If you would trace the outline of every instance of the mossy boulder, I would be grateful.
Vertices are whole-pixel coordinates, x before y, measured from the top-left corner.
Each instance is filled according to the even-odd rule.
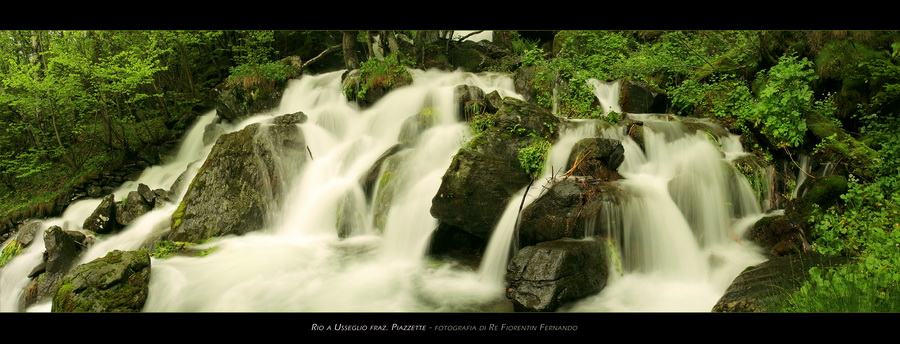
[[[809,244],[813,235],[813,227],[808,221],[815,207],[825,209],[841,202],[840,196],[848,190],[847,178],[840,175],[832,175],[806,181],[801,187],[798,198],[788,201],[784,209],[784,215],[765,217],[756,222],[746,233],[745,237],[763,247],[766,254],[772,257],[781,256],[796,253],[805,253],[810,251]]]
[[[216,95],[214,99],[214,105],[218,116],[233,122],[238,121],[253,114],[273,109],[279,105],[286,82],[267,79],[260,76],[251,75],[234,77],[214,88]]]
[[[162,239],[171,241],[200,242],[208,238],[232,234],[239,235],[261,229],[267,225],[270,213],[281,202],[290,177],[308,158],[306,147],[301,130],[294,124],[273,124],[255,123],[241,130],[220,136],[206,160],[188,187],[182,202],[172,216],[172,230]]]
[[[547,67],[541,66],[524,66],[517,69],[514,76],[514,86],[517,93],[522,95],[524,100],[531,103],[537,103],[538,99],[541,95],[550,94],[552,91],[553,85],[549,78],[542,77],[548,74],[552,75],[553,71]]]
[[[519,150],[529,145],[534,134],[555,141],[556,134],[555,129],[560,120],[548,111],[529,103],[513,98],[505,98],[494,126],[485,130],[459,150],[442,179],[442,183],[432,202],[431,214],[443,224],[458,228],[484,240],[488,239],[505,208],[514,194],[529,184],[531,177],[521,165],[518,158]]]
[[[121,251],[117,250],[108,253],[105,257],[77,266],[61,280],[55,291],[51,308],[51,312],[138,312],[142,310],[149,293],[150,271],[151,263],[149,254],[146,250],[134,251]]]

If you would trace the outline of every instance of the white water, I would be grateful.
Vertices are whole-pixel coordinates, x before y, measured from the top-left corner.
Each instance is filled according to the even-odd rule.
[[[243,236],[218,238],[204,246],[216,248],[209,256],[154,259],[150,294],[144,312],[286,311],[316,312],[457,311],[490,310],[490,303],[503,297],[502,277],[510,251],[517,212],[525,190],[512,197],[485,254],[480,271],[468,271],[449,264],[435,265],[423,259],[427,241],[438,222],[428,214],[432,199],[440,184],[440,179],[460,145],[468,139],[468,128],[454,118],[453,89],[463,83],[519,99],[508,76],[413,70],[415,84],[395,90],[369,109],[361,111],[341,95],[339,72],[292,80],[279,108],[226,127],[223,132],[237,131],[248,124],[267,121],[274,115],[302,111],[310,118],[300,126],[312,156],[289,183],[290,194],[270,227]],[[574,305],[573,311],[707,311],[742,268],[761,260],[751,249],[731,239],[740,235],[745,220],[759,212],[741,208],[742,219],[729,219],[734,207],[711,207],[716,215],[685,217],[679,207],[707,208],[707,202],[692,206],[695,195],[678,202],[667,186],[677,173],[687,171],[712,179],[704,173],[718,151],[691,138],[666,142],[660,135],[649,134],[647,156],[617,130],[597,132],[591,124],[561,133],[542,173],[526,196],[524,207],[538,197],[547,179],[568,169],[565,164],[572,146],[580,139],[599,135],[622,139],[627,155],[621,171],[629,180],[621,184],[638,194],[622,212],[641,245],[625,251],[628,268],[624,276],[614,276],[605,292]],[[380,155],[398,142],[402,121],[430,106],[439,121],[419,137],[414,146],[401,152],[401,165],[392,181],[396,191],[382,229],[374,227],[372,201],[364,196],[360,182]],[[173,163],[148,169],[137,182],[125,185],[115,192],[119,200],[141,182],[155,188],[167,188],[183,170],[193,174],[211,148],[201,144],[202,129],[190,131]],[[183,188],[170,205],[145,215],[118,234],[99,239],[80,262],[89,261],[113,249],[134,250],[150,234],[164,229],[184,192]],[[29,270],[39,263],[44,241],[39,235],[28,250],[0,271],[0,311],[14,312]],[[44,221],[77,231],[100,200],[85,200],[72,205],[63,217]],[[351,212],[352,231],[346,239],[338,236],[339,214]],[[731,190],[724,196],[709,197],[710,202],[754,203],[731,200]],[[706,190],[702,182],[693,193],[720,192],[723,187]],[[215,117],[211,114],[203,116],[196,127],[202,128]],[[49,312],[48,303],[30,307],[29,311]],[[639,252],[656,252],[643,257]]]
[[[623,274],[612,274],[607,286],[601,293],[570,306],[569,311],[599,311],[708,312],[741,270],[765,260],[754,245],[739,241],[745,230],[763,215],[747,181],[732,169],[729,158],[734,145],[723,145],[722,151],[708,139],[705,132],[684,132],[680,125],[650,116],[631,115],[644,121],[645,152],[630,138],[623,137],[620,131],[608,131],[604,133],[622,140],[627,156],[618,171],[626,178],[618,183],[628,195],[621,209],[621,233],[612,237],[618,246],[623,267],[612,267],[611,271],[624,270]]]

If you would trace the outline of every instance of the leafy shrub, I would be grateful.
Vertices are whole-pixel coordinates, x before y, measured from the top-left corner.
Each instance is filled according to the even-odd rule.
[[[799,59],[790,55],[780,57],[779,63],[768,70],[759,73],[758,78],[766,81],[758,95],[758,102],[749,114],[748,119],[760,126],[761,131],[774,143],[781,147],[798,146],[803,142],[803,138],[807,130],[804,114],[812,108],[813,102],[813,91],[810,85],[816,78],[811,62],[805,58]]]
[[[359,98],[365,98],[366,92],[376,85],[390,88],[390,87],[411,82],[412,77],[407,68],[411,67],[414,63],[412,60],[402,59],[396,54],[391,54],[381,59],[373,58],[361,63],[359,70],[360,78],[364,81],[356,95]]]
[[[538,175],[542,171],[546,157],[551,147],[551,142],[545,138],[532,134],[530,144],[527,146],[520,149],[518,155],[518,159],[522,168],[524,169],[527,174],[533,177]]]

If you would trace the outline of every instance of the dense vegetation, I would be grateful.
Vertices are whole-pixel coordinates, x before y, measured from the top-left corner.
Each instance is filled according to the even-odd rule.
[[[669,96],[673,112],[680,115],[718,118],[743,137],[747,147],[770,159],[786,156],[790,159],[802,152],[825,156],[844,165],[850,176],[850,190],[840,198],[844,201],[828,209],[817,209],[809,220],[813,227],[813,249],[824,254],[841,254],[852,258],[850,264],[833,269],[811,269],[811,279],[798,291],[789,291],[781,310],[812,312],[900,312],[900,221],[897,217],[900,206],[900,142],[896,134],[900,129],[900,33],[871,31],[793,32],[739,31],[601,32],[572,31],[558,34],[552,48],[526,45],[522,63],[547,67],[543,73],[544,83],[536,83],[536,89],[547,90],[549,85],[565,82],[568,91],[556,97],[560,114],[572,117],[596,117],[601,113],[593,102],[586,80],[633,79],[652,85]],[[547,102],[552,98],[545,91],[538,101]]]
[[[813,269],[810,282],[788,296],[785,311],[900,311],[900,234],[897,214],[900,209],[900,123],[897,119],[900,102],[900,33],[875,31],[561,31],[551,41],[532,39],[510,31],[494,35],[510,38],[503,47],[515,55],[492,67],[495,71],[510,72],[524,65],[539,68],[534,88],[537,103],[549,107],[555,104],[558,115],[575,118],[606,118],[593,97],[590,81],[631,80],[647,84],[669,97],[670,111],[678,115],[716,118],[741,136],[746,147],[767,158],[791,160],[801,153],[831,157],[849,173],[852,186],[836,207],[816,210],[810,220],[815,229],[813,249],[826,254],[841,254],[854,258],[849,265],[826,271]],[[201,31],[6,31],[0,37],[0,218],[49,215],[77,184],[134,161],[158,162],[152,149],[175,141],[200,110],[208,108],[213,88],[225,82],[283,81],[298,71],[276,61],[293,54],[310,61],[337,45],[344,45],[342,65],[360,69],[366,85],[407,77],[402,67],[425,68],[425,52],[448,48],[446,42],[425,46],[433,32],[406,32],[418,53],[402,54],[387,34],[391,53],[380,59],[367,47],[361,63],[349,45],[373,46],[371,32]],[[537,136],[533,145],[519,153],[523,167],[534,173],[548,144]],[[490,124],[491,117],[475,117],[471,123],[476,130]],[[353,94],[362,98],[368,88],[364,87]]]
[[[340,39],[340,35],[324,32],[243,31],[54,31],[20,30],[0,33],[0,218],[19,220],[29,217],[49,216],[65,207],[74,188],[88,180],[130,164],[153,164],[159,162],[161,151],[176,142],[182,132],[200,112],[211,108],[210,101],[213,88],[224,81],[241,82],[257,79],[274,80],[285,79],[289,73],[283,65],[274,63],[279,58],[292,54],[308,59]]]

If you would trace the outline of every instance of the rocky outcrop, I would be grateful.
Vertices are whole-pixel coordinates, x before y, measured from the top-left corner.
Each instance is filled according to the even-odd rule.
[[[294,121],[289,118],[279,118],[272,122],[280,124],[252,124],[239,131],[220,136],[206,160],[189,186],[181,203],[172,217],[172,230],[165,236],[166,240],[175,241],[198,242],[211,237],[233,234],[238,235],[263,228],[268,221],[269,211],[281,201],[288,176],[287,171],[293,171],[308,159],[307,149],[301,132]]]
[[[797,254],[774,258],[758,265],[749,267],[737,276],[725,293],[713,307],[711,312],[779,312],[778,305],[788,295],[789,291],[798,289],[809,277],[808,270],[815,266],[822,268],[837,266],[847,262],[847,258],[839,257],[830,257],[811,252],[802,254]]]
[[[395,72],[385,72],[375,75],[364,75],[358,70],[352,70],[347,72],[343,77],[342,85],[348,100],[355,101],[362,108],[366,108],[371,106],[386,95],[389,92],[394,89],[412,84],[412,76],[406,71],[405,67],[396,67]]]
[[[498,119],[494,125],[460,149],[443,177],[441,186],[432,201],[431,214],[445,225],[467,232],[484,240],[488,239],[504,208],[514,194],[529,184],[531,177],[522,167],[517,157],[520,149],[529,145],[532,134],[555,139],[555,129],[559,119],[547,111],[534,105],[512,98],[505,98],[501,110],[497,113]]]
[[[26,309],[30,306],[52,297],[55,288],[89,244],[90,239],[81,232],[73,231],[65,231],[58,226],[52,226],[44,232],[44,242],[46,250],[42,261],[28,276],[31,280],[26,288],[21,300],[20,309]]]
[[[568,302],[574,301],[597,293],[605,287],[608,276],[608,266],[605,256],[605,245],[596,240],[579,240],[563,239],[526,247],[518,251],[508,265],[507,278],[509,285],[507,296],[513,303],[515,311],[544,312],[551,312]]]
[[[105,257],[77,266],[61,280],[54,293],[51,312],[141,312],[149,293],[150,270],[151,263],[149,254],[145,250],[135,251],[121,251],[117,250],[108,253]]]
[[[504,51],[491,42],[483,41],[475,42],[467,40],[451,44],[448,54],[449,60],[454,67],[462,69],[466,71],[476,73],[486,71],[497,64],[497,60],[506,55]]]

